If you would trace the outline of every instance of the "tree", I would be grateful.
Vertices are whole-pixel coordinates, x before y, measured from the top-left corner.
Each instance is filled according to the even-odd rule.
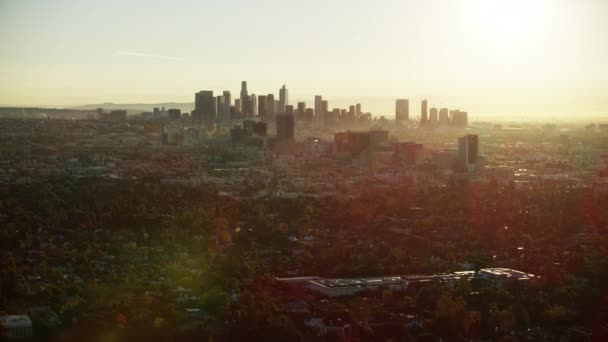
[[[203,294],[202,299],[202,306],[204,310],[212,315],[216,315],[223,311],[227,309],[229,302],[229,295],[224,291],[218,287],[215,287],[208,291]]]
[[[165,327],[166,323],[165,319],[161,317],[156,317],[153,322],[153,327],[157,329],[159,329]]]
[[[436,330],[442,336],[451,338],[455,338],[463,334],[465,329],[467,310],[465,302],[462,297],[453,297],[453,295],[445,291],[438,300],[436,309],[434,322]]]

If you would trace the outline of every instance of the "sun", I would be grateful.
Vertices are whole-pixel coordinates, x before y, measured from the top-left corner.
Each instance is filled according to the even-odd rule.
[[[475,14],[473,17],[476,23],[475,27],[482,35],[500,45],[511,46],[516,46],[524,44],[533,39],[543,28],[546,24],[546,15],[548,8],[547,0],[474,0],[471,9]]]

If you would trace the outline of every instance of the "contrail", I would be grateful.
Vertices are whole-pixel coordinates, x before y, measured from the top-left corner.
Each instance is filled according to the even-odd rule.
[[[148,58],[159,59],[167,60],[180,61],[187,61],[190,59],[180,57],[170,56],[152,54],[144,53],[129,51],[118,51],[116,52],[118,55],[129,56],[144,57]]]

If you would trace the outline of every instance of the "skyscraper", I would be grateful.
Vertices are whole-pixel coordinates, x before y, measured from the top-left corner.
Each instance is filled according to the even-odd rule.
[[[348,116],[348,120],[353,121],[354,121],[356,117],[355,110],[355,105],[350,105],[352,106],[349,106]]]
[[[316,95],[314,101],[314,109],[315,113],[314,113],[316,121],[317,120],[321,120],[322,118],[322,96],[320,95]]]
[[[241,111],[244,117],[248,118],[252,116],[253,114],[253,96],[245,96],[241,102]]]
[[[274,120],[276,113],[276,109],[274,95],[269,93],[266,97],[266,109],[265,107],[266,117],[262,119],[268,122],[272,122],[272,120]]]
[[[230,91],[226,90],[224,92],[223,90],[224,103],[227,104],[228,108],[232,105],[232,102],[231,95]]]
[[[193,113],[193,118],[192,118],[195,123],[203,123],[209,125],[214,124],[216,120],[217,111],[216,110],[216,100],[213,94],[213,91],[200,91],[195,94],[195,109]]]
[[[297,120],[303,120],[305,119],[306,103],[304,102],[298,102],[297,105],[297,114],[296,116]]]
[[[405,122],[409,120],[409,100],[405,99],[397,99],[396,102],[395,120],[397,125],[401,125]]]
[[[242,81],[240,95],[240,101],[242,107],[246,102],[246,100],[248,96],[247,86],[247,82],[246,81]],[[241,111],[243,111],[243,108],[241,108]]]
[[[429,122],[430,126],[436,126],[438,123],[438,110],[436,107],[432,107],[430,110],[430,115]]]
[[[442,126],[448,126],[449,124],[449,109],[444,107],[439,110],[439,125]]]
[[[428,116],[427,107],[428,105],[427,100],[422,100],[421,105],[421,111],[420,126],[425,126],[428,122]]]
[[[281,141],[294,140],[294,117],[290,114],[282,113],[276,116],[276,122],[277,140]]]
[[[332,110],[326,119],[326,122],[333,124],[337,122],[338,121],[340,117],[341,109],[339,108],[333,108]]]
[[[478,135],[466,135],[463,137],[459,138],[458,143],[459,147],[459,151],[458,155],[460,164],[467,170],[469,170],[477,164],[479,152],[478,141]]]
[[[223,118],[222,117],[222,110],[224,106],[224,100],[223,95],[219,95],[215,97],[215,104],[216,114],[217,112],[216,118],[218,122],[221,122]]]
[[[289,105],[285,106],[285,113],[288,114],[293,115],[294,113],[294,109],[293,105]]]
[[[313,121],[314,119],[314,110],[311,108],[306,108],[305,113],[305,120],[309,121]]]
[[[453,110],[452,112],[451,110],[452,121],[451,119],[452,126],[460,128],[466,128],[468,125],[468,114],[469,113],[458,110]]]
[[[258,112],[257,97],[254,93],[250,96],[251,102],[251,116],[257,116]]]
[[[261,95],[257,97],[258,112],[258,116],[259,116],[263,119],[265,118],[266,114],[266,104],[267,98],[265,95]]]
[[[168,109],[168,116],[170,120],[179,120],[181,117],[181,110],[179,109]]]
[[[279,113],[283,113],[285,112],[285,108],[288,104],[289,106],[288,97],[288,91],[286,87],[286,85],[283,85],[279,93]]]

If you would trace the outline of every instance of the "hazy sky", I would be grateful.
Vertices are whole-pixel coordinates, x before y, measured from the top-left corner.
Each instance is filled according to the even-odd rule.
[[[608,117],[608,0],[317,0],[297,1],[281,0],[233,1],[189,0],[156,1],[150,0],[0,0],[0,104],[65,106],[105,102],[136,102],[193,101],[193,92],[205,89],[238,93],[241,80],[248,80],[250,91],[257,94],[276,93],[284,82],[290,90],[290,101],[305,100],[311,105],[314,94],[323,94],[330,102],[331,107],[359,99],[365,110],[393,116],[395,98],[410,98],[412,114],[419,114],[419,99],[428,98],[430,106],[444,106],[466,110],[476,119],[506,116],[535,118]]]

